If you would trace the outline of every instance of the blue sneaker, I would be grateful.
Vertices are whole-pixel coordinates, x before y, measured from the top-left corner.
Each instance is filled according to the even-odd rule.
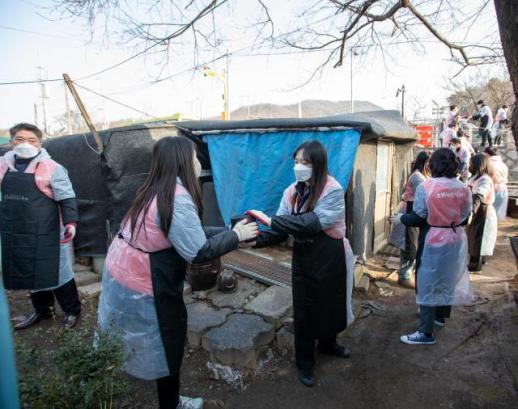
[[[417,331],[411,334],[405,335],[404,335],[400,337],[401,342],[411,345],[432,345],[436,343],[436,339],[434,335],[430,336],[430,337],[419,331]]]

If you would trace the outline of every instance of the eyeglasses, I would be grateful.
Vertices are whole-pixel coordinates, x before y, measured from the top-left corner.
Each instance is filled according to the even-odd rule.
[[[17,137],[13,138],[13,141],[17,143],[28,143],[34,145],[39,143],[40,141],[37,137],[33,138],[26,138],[28,139],[19,136],[15,136]]]

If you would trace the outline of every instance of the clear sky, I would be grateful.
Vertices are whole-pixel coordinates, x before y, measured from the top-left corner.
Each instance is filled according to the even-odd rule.
[[[117,63],[134,54],[139,48],[119,44],[112,38],[97,36],[90,42],[89,32],[80,22],[56,18],[55,13],[40,7],[50,5],[50,1],[28,1],[0,1],[0,48],[2,59],[0,66],[0,82],[37,79],[40,66],[46,78],[60,78],[65,71],[76,79]],[[306,99],[349,100],[351,67],[349,58],[343,67],[334,69],[330,67],[308,85],[292,90],[305,81],[324,57],[323,53],[276,55],[267,55],[252,49],[253,35],[243,30],[247,17],[251,19],[258,9],[248,10],[253,4],[254,0],[242,0],[237,8],[224,10],[218,16],[226,46],[232,54],[229,59],[230,103],[231,110],[243,105],[264,102],[284,104]],[[153,83],[161,68],[157,56],[141,56],[117,68],[79,83],[154,116],[163,116],[179,111],[195,118],[218,115],[221,110],[221,84],[216,80],[204,77],[200,71],[189,70],[195,63],[189,42],[174,47],[162,77],[179,73],[169,80]],[[435,42],[427,42],[419,54],[406,47],[400,47],[395,58],[384,63],[379,52],[353,58],[353,99],[369,101],[388,109],[398,108],[399,103],[395,96],[398,87],[404,84],[407,90],[407,116],[412,117],[417,102],[425,107],[423,112],[431,116],[432,98],[443,105],[448,94],[445,88],[446,79],[458,69],[449,59],[449,50]],[[41,118],[40,88],[38,84],[0,86],[0,128],[6,128],[20,121],[34,121],[34,103],[38,104]],[[140,114],[79,89],[86,106],[95,120],[145,117]],[[65,112],[64,86],[62,82],[47,83],[47,116],[50,123],[59,115]],[[496,22],[493,9],[489,8],[476,29],[481,32],[495,29]],[[274,20],[287,21],[296,1],[288,1],[275,10]],[[221,54],[206,52],[199,55],[199,62],[207,61]],[[487,70],[471,69],[465,76],[487,75]],[[210,66],[220,70],[225,67],[225,58]],[[503,73],[503,67],[493,67],[490,73]],[[271,52],[290,52],[286,49]],[[287,22],[280,30],[289,27]]]

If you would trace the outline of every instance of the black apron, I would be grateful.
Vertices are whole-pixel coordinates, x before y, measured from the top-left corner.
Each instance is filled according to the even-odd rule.
[[[419,233],[419,228],[415,227],[406,227],[405,232],[405,250],[407,253],[407,257],[411,260],[416,258],[417,254],[418,237]],[[406,214],[412,213],[413,209],[413,201],[408,201],[410,202],[406,202]]]
[[[7,170],[4,176],[1,186],[2,197],[0,204],[0,228],[2,243],[2,264],[4,285],[6,289],[17,290],[21,289],[36,290],[44,288],[57,286],[59,281],[60,235],[60,216],[58,204],[40,191],[36,185],[34,174]]]
[[[299,334],[316,339],[332,337],[345,329],[347,325],[346,284],[346,261],[344,243],[342,239],[333,239],[323,232],[321,232],[311,238],[299,240],[296,236],[293,249],[292,272],[292,284],[294,315],[294,330]]]
[[[173,247],[155,252],[149,252],[134,246],[125,239],[119,231],[118,238],[122,240],[135,249],[149,255],[154,300],[158,323],[170,375],[174,376],[179,375],[183,358],[187,328],[187,313],[183,297],[183,290],[187,263],[177,252]]]
[[[468,250],[470,257],[480,257],[481,253],[482,244],[485,224],[487,215],[488,205],[481,203],[477,211],[473,216],[471,223],[467,226],[466,231],[468,239]]]

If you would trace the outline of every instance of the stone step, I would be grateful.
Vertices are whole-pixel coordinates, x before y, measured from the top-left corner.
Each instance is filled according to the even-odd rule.
[[[73,265],[73,271],[76,273],[86,271],[91,271],[93,267],[77,263]]]
[[[101,290],[101,284],[100,282],[96,282],[85,286],[78,287],[78,292],[84,297],[88,298],[95,297],[99,295]]]
[[[366,293],[369,291],[370,281],[369,276],[365,274],[364,274],[356,284],[355,286],[355,290],[362,293]]]
[[[205,350],[209,352],[211,360],[222,365],[226,365],[232,367],[245,371],[252,371],[256,368],[260,350],[271,343],[275,336],[275,330],[273,325],[267,322],[261,317],[257,315],[236,313],[231,315],[224,324],[205,333],[202,338],[202,345]]]
[[[271,286],[247,304],[245,305],[245,309],[251,312],[261,316],[267,321],[275,325],[275,328],[280,328],[283,320],[292,314],[293,310],[293,306],[292,293],[291,289],[278,286]]]
[[[226,307],[237,309],[241,309],[245,303],[249,302],[255,296],[264,290],[264,286],[252,280],[244,278],[240,278],[238,281],[237,287],[235,291],[230,293],[224,293],[219,291],[215,291],[209,294],[208,298],[213,305],[219,308]]]
[[[187,339],[190,347],[195,348],[200,348],[202,337],[207,331],[224,323],[228,315],[232,312],[231,309],[226,308],[219,310],[217,310],[205,303],[197,302],[198,303],[193,303],[186,306],[188,316]]]
[[[81,271],[79,272],[75,272],[75,278],[76,284],[79,288],[79,286],[84,286],[89,285],[93,283],[101,281],[101,276],[91,271]]]

